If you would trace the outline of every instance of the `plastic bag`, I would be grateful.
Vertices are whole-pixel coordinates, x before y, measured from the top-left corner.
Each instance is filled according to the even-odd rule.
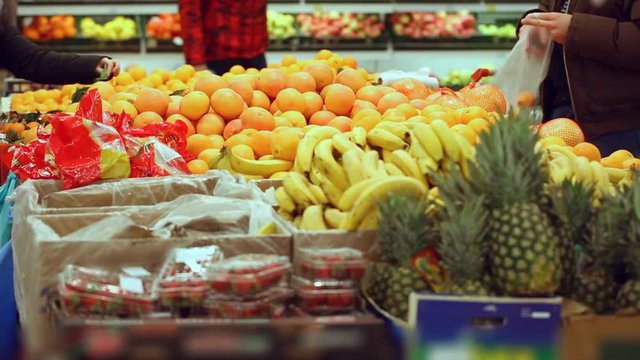
[[[17,145],[11,148],[3,159],[4,162],[9,164],[10,170],[17,175],[21,181],[25,181],[29,179],[41,180],[56,179],[60,179],[59,170],[47,155],[47,150],[49,134],[38,134],[38,139],[33,141],[26,145]]]
[[[520,38],[509,55],[501,68],[497,72],[494,81],[494,85],[498,86],[503,92],[506,98],[509,107],[516,107],[519,94],[526,92],[537,94],[542,83],[547,75],[553,48],[553,41],[548,30],[529,26],[523,26],[520,31]]]

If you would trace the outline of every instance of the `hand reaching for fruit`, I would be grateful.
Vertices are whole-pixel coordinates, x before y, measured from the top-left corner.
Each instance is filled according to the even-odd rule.
[[[560,44],[565,45],[569,28],[573,15],[553,12],[549,13],[532,13],[522,20],[522,24],[542,28],[548,29],[554,41]]]
[[[120,73],[120,65],[119,61],[105,57],[101,59],[96,68],[97,77],[99,81],[104,81],[109,80],[116,76]]]

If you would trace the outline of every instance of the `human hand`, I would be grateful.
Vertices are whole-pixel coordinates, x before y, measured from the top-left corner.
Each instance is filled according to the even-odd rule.
[[[99,80],[108,80],[116,76],[120,73],[120,65],[119,61],[105,57],[101,59],[96,68],[96,72]]]
[[[568,14],[553,12],[547,13],[535,13],[529,14],[526,18],[522,20],[522,24],[547,29],[550,33],[553,40],[558,43],[564,45],[566,42],[570,24],[572,19],[572,15]]]

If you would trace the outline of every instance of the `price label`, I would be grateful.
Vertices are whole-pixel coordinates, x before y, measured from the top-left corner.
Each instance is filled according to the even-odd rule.
[[[127,292],[138,294],[144,294],[144,288],[142,280],[139,278],[124,275],[120,275],[120,287]]]
[[[142,267],[126,267],[122,269],[124,273],[130,276],[135,277],[146,277],[151,275],[151,273],[144,268]]]

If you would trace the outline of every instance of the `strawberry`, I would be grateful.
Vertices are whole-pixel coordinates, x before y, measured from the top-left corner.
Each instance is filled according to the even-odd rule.
[[[323,264],[319,266],[316,266],[315,270],[315,274],[318,279],[331,279],[332,277],[332,270],[330,266],[326,264]]]
[[[230,287],[230,283],[229,279],[225,276],[219,276],[211,282],[211,286],[213,290],[219,292],[223,292],[227,291]]]
[[[253,279],[236,279],[236,280],[232,282],[231,287],[232,285],[232,290],[238,295],[243,296],[251,294],[254,287],[257,287],[257,285]]]
[[[364,265],[360,264],[350,264],[350,266],[348,266],[349,278],[356,280],[362,279],[363,278],[365,273],[365,269]]]

